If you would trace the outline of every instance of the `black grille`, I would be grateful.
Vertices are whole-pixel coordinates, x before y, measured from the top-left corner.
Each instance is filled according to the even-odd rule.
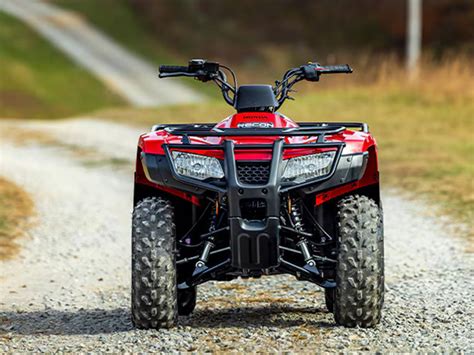
[[[266,184],[268,181],[270,173],[270,161],[266,162],[237,162],[237,170],[238,178],[241,183],[252,184]]]

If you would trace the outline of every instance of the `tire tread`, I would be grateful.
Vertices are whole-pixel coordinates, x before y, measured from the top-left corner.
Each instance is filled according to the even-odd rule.
[[[348,327],[373,327],[380,322],[384,296],[384,267],[383,244],[383,228],[382,211],[372,199],[361,195],[351,195],[342,199],[338,205],[337,223],[338,235],[338,261],[336,269],[336,289],[334,301],[334,312],[336,323]]]
[[[138,202],[134,209],[132,223],[132,320],[135,326],[142,329],[159,328],[170,328],[176,325],[177,319],[177,296],[175,254],[175,229],[173,207],[168,200],[158,197],[148,197]]]

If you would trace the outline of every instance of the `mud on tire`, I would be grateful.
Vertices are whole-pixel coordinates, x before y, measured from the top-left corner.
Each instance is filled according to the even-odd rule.
[[[342,199],[338,205],[337,225],[338,251],[338,261],[336,269],[336,281],[337,285],[334,296],[334,312],[336,323],[348,327],[372,327],[380,323],[384,294],[384,266],[383,243],[383,224],[381,210],[373,200],[365,196],[353,195]]]
[[[133,214],[132,227],[132,320],[135,326],[142,329],[159,328],[169,328],[176,325],[177,317],[177,299],[175,251],[175,229],[173,209],[169,201],[158,197],[150,197],[142,200],[136,204]]]

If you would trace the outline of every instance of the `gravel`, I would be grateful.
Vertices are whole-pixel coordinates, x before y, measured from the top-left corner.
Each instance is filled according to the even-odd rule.
[[[387,290],[382,324],[374,329],[346,329],[335,325],[332,315],[325,310],[324,293],[314,285],[283,276],[220,283],[212,282],[200,286],[196,311],[189,317],[180,317],[179,326],[171,330],[150,331],[134,330],[129,316],[130,260],[130,222],[132,203],[132,167],[118,169],[104,160],[104,164],[91,167],[80,163],[68,149],[60,146],[40,146],[33,143],[20,147],[1,139],[0,175],[8,176],[31,193],[36,203],[37,221],[26,237],[21,240],[22,251],[16,259],[0,264],[0,352],[35,351],[99,352],[198,351],[227,350],[254,351],[281,351],[285,350],[334,351],[368,350],[373,351],[474,351],[471,339],[474,335],[473,256],[464,252],[465,242],[453,235],[453,228],[464,228],[453,224],[448,218],[437,218],[435,207],[414,201],[393,190],[384,191]],[[127,154],[134,154],[135,141],[129,142],[138,130],[103,122],[76,120],[73,139],[69,124],[34,123],[34,129],[46,129],[59,137],[67,131],[68,139],[98,149],[102,155],[112,151],[123,158],[131,158]],[[107,148],[99,146],[106,129]]]

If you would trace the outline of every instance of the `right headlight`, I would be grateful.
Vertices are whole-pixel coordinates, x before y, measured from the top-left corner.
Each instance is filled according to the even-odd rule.
[[[213,157],[177,151],[172,151],[172,162],[177,173],[181,175],[193,178],[200,180],[204,180],[208,178],[215,178],[219,179],[224,177],[224,173],[219,160]]]
[[[335,150],[327,152],[303,156],[289,159],[285,168],[282,178],[283,181],[291,181],[296,183],[300,183],[310,179],[320,177],[329,174],[336,154]]]

